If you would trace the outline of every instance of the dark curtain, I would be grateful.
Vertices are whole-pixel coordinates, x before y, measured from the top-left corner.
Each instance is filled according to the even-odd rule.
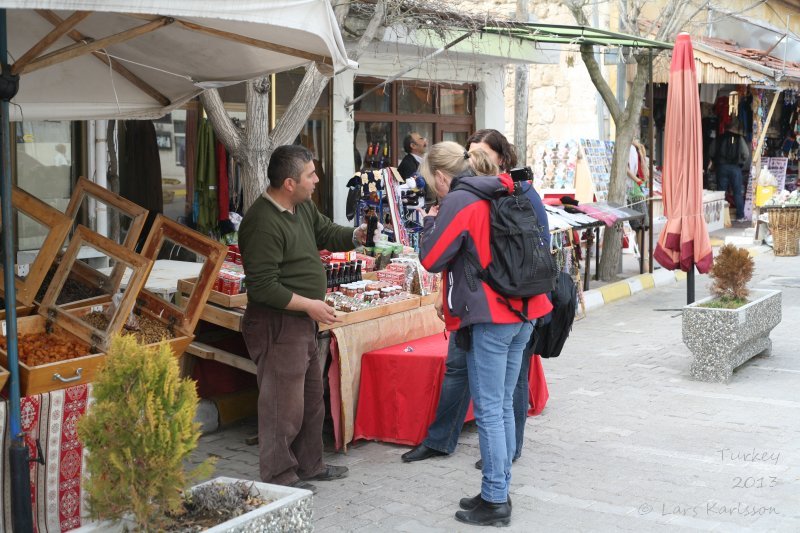
[[[162,179],[160,157],[156,139],[155,127],[151,121],[143,120],[119,121],[119,157],[120,195],[150,211],[136,250],[140,250],[149,233],[153,222],[157,214],[163,213],[163,202]]]

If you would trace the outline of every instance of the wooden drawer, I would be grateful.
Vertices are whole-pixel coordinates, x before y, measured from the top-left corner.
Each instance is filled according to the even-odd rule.
[[[98,367],[102,365],[106,354],[96,353],[68,360],[36,366],[29,366],[21,362],[19,364],[21,394],[25,396],[43,393],[93,381]],[[42,333],[46,331],[46,321],[44,317],[38,315],[21,318],[17,321],[18,335]],[[8,357],[5,350],[0,349],[0,364],[8,366]],[[59,330],[57,333],[78,341],[77,337],[64,330]]]

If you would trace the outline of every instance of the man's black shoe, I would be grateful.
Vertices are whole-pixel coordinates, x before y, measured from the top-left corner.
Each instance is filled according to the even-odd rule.
[[[424,460],[433,457],[447,455],[446,453],[428,447],[421,443],[420,445],[402,455],[401,458],[404,463],[412,462]]]
[[[326,469],[320,473],[308,479],[309,480],[321,481],[325,481],[334,480],[346,477],[348,474],[348,468],[343,466],[326,465]]]
[[[462,498],[459,503],[460,508],[467,511],[475,509],[482,500],[480,493],[476,496],[471,498]],[[510,494],[507,498],[507,502],[510,508],[512,508],[512,504]]]
[[[313,485],[304,480],[299,479],[294,482],[288,485],[289,487],[299,488],[311,491],[313,494],[317,494],[317,488]]]
[[[455,517],[458,521],[469,524],[483,526],[506,526],[510,525],[511,507],[508,503],[498,503],[498,504],[487,502],[481,498],[480,501],[474,509],[467,511],[459,511],[455,513]]]

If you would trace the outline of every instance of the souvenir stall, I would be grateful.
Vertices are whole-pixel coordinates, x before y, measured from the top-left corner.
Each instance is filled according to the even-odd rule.
[[[12,188],[13,216],[23,224],[36,227],[42,243],[36,254],[20,254],[22,260],[17,264],[16,295],[19,313],[17,320],[22,426],[31,459],[31,490],[35,521],[40,529],[69,530],[81,525],[82,507],[81,491],[83,451],[75,430],[76,420],[91,407],[91,384],[104,357],[111,336],[118,333],[135,336],[141,342],[151,344],[165,338],[178,357],[193,338],[193,331],[224,256],[224,246],[162,216],[157,216],[140,254],[133,251],[148,211],[87,180],[79,179],[64,214],[20,189]],[[160,282],[152,278],[161,250],[178,244],[205,260],[199,263],[189,263],[202,281],[183,307],[177,307],[156,289]],[[105,204],[110,219],[123,220],[124,231],[103,236],[80,223],[89,204]],[[8,450],[8,402],[0,399],[0,444],[5,455]],[[5,316],[0,337],[0,365],[8,366]],[[10,483],[7,456],[0,464],[0,480],[6,493]],[[8,378],[7,370],[0,371],[0,391]],[[0,523],[10,523],[10,516],[0,517]]]
[[[376,242],[369,241],[362,251],[341,253],[320,252],[320,258],[325,267],[328,283],[326,302],[334,308],[341,321],[333,327],[320,325],[320,346],[327,349],[322,359],[330,355],[327,377],[330,393],[330,409],[337,449],[345,450],[356,437],[412,443],[416,437],[402,438],[388,436],[379,428],[356,430],[357,415],[375,421],[369,414],[378,399],[368,391],[384,388],[375,381],[399,372],[415,382],[427,382],[429,387],[418,390],[403,390],[402,395],[417,395],[417,405],[435,405],[444,370],[447,341],[433,304],[439,297],[439,276],[428,273],[420,266],[414,244],[424,195],[415,183],[403,183],[395,168],[386,167],[357,173],[348,185],[359,190],[352,207],[359,213],[354,216],[356,224],[367,223],[369,230],[383,225],[384,235]],[[241,343],[231,342],[232,334],[240,335],[247,302],[240,256],[232,246],[217,281],[201,314],[202,321],[196,337],[185,351],[195,360],[212,361],[255,375],[255,367]],[[560,266],[580,276],[570,229],[590,221],[576,217],[571,223],[564,219],[553,240]],[[531,366],[530,395],[538,414],[546,401],[546,387],[541,362],[537,356]],[[416,435],[426,417],[416,416],[412,419],[396,420],[403,433]],[[179,292],[189,294],[194,286],[193,278],[178,282]],[[397,396],[383,408],[399,413],[407,408],[397,404]],[[382,357],[365,356],[376,350],[384,350]],[[397,391],[407,381],[399,380],[392,385]],[[188,360],[185,372],[198,372]],[[369,382],[363,396],[360,391],[366,378]],[[362,376],[363,361],[367,363],[367,374]]]

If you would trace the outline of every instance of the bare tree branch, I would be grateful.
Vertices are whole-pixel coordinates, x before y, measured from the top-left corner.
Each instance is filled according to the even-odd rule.
[[[366,29],[360,39],[355,49],[351,55],[353,60],[358,60],[368,46],[375,38],[379,29],[384,22],[386,11],[386,5],[385,0],[380,0],[376,3],[374,13]]]
[[[201,102],[209,117],[216,136],[226,147],[229,152],[233,154],[240,154],[243,143],[243,136],[241,131],[237,128],[228,115],[218,91],[214,89],[205,90],[201,95]]]
[[[597,89],[606,105],[613,120],[618,126],[622,118],[622,110],[611,88],[603,76],[601,69],[594,56],[594,47],[590,44],[582,44],[580,47],[581,56],[593,83]]]

